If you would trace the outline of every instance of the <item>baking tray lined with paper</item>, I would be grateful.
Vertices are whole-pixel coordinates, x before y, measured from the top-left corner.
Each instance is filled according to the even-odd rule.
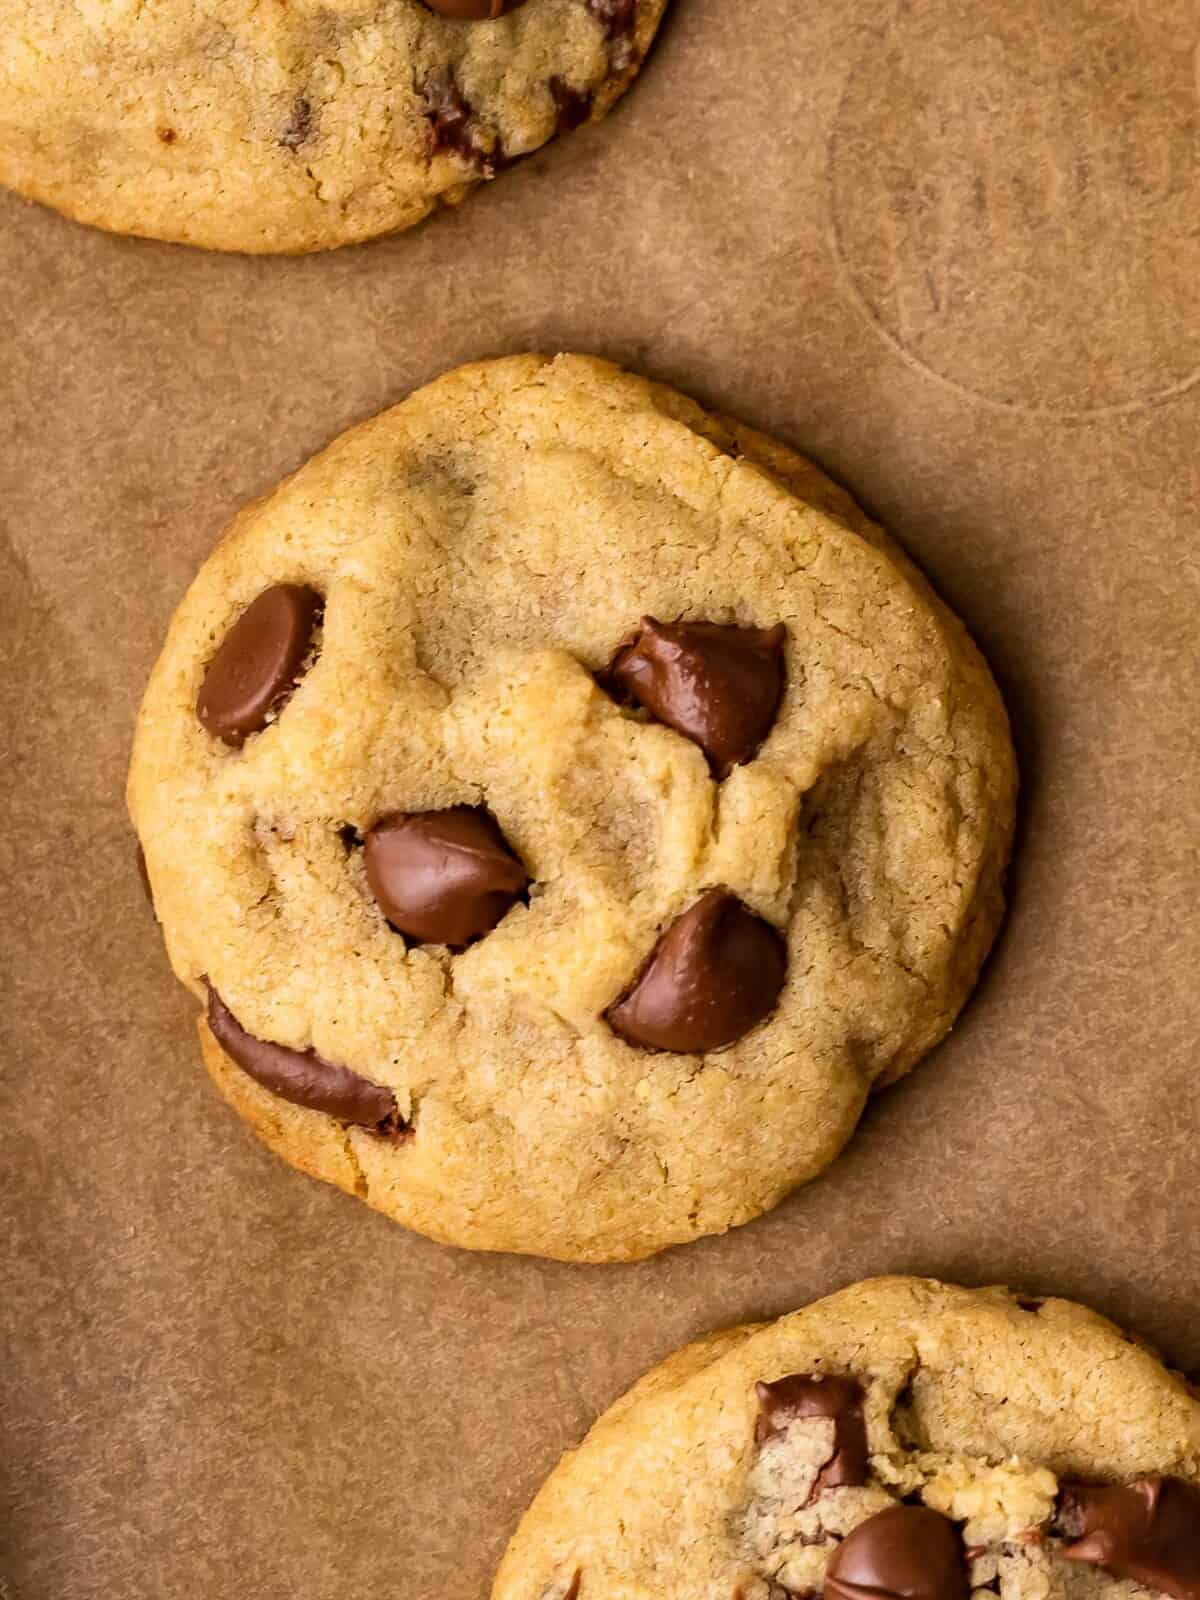
[[[643,75],[605,124],[563,140],[411,235],[302,260],[250,260],[100,235],[4,195],[0,516],[4,527],[7,929],[5,979],[0,1576],[12,1597],[191,1594],[485,1596],[508,1534],[555,1459],[640,1372],[703,1330],[782,1312],[865,1275],[898,1270],[1075,1296],[1156,1340],[1177,1366],[1200,1367],[1194,1327],[1196,911],[1197,442],[1196,19],[1190,3],[977,6],[861,0],[815,12],[769,0],[734,20],[712,0],[675,0]],[[1006,925],[979,987],[947,1043],[871,1108],[850,1146],[826,1174],[760,1221],[634,1266],[586,1267],[447,1251],[276,1162],[214,1097],[194,1056],[193,1003],[172,980],[139,887],[121,795],[134,714],[173,609],[226,522],[340,432],[460,362],[528,350],[592,352],[664,381],[814,457],[895,534],[979,641],[1008,702],[1024,786]]]

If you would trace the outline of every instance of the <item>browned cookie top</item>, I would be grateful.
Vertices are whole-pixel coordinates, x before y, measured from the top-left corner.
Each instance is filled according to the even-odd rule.
[[[1015,782],[1005,718],[991,680],[962,629],[857,511],[800,459],[666,391],[588,359],[521,357],[457,371],[343,438],[240,520],[205,565],[177,614],[141,710],[129,794],[174,968],[225,1027],[205,1033],[206,1059],[227,1096],[281,1152],[417,1228],[465,1244],[590,1259],[633,1257],[749,1219],[824,1167],[851,1133],[871,1088],[903,1073],[946,1031],[969,991],[998,920]]]

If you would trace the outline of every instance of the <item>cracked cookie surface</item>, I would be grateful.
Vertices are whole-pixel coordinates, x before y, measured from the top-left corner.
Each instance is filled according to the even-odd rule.
[[[634,78],[667,0],[526,0],[493,20],[441,15],[421,0],[67,0],[0,0],[0,182],[86,222],[114,230],[234,251],[295,253],[325,248],[405,229],[562,131],[602,117]]]
[[[730,1330],[678,1351],[618,1401],[548,1479],[508,1547],[493,1600],[548,1600],[573,1586],[579,1600],[781,1600],[825,1594],[1000,1595],[1005,1600],[1144,1600],[1200,1592],[1200,1406],[1186,1384],[1143,1346],[1094,1313],[1070,1302],[1048,1299],[1030,1311],[1004,1289],[964,1290],[926,1280],[890,1278],[858,1284],[770,1325]],[[1070,1503],[1074,1483],[1125,1485],[1160,1475],[1191,1514],[1190,1532],[1164,1520],[1151,1587],[1102,1569],[1080,1548]],[[845,1540],[900,1505],[948,1519],[960,1581],[857,1586],[829,1582],[831,1561]],[[761,1390],[791,1377],[812,1391],[829,1382],[856,1390],[868,1450],[861,1471],[828,1473],[837,1449],[834,1418],[773,1407]]]
[[[1002,704],[969,638],[901,555],[816,468],[755,432],[710,416],[680,395],[587,358],[526,356],[459,369],[343,437],[233,523],[178,609],[139,716],[128,795],[174,971],[200,999],[236,1019],[227,1036],[272,1044],[274,1080],[308,1083],[324,1063],[385,1091],[393,1140],[308,1104],[293,1104],[235,1063],[201,1023],[204,1058],[221,1091],[278,1153],[424,1233],[461,1245],[588,1260],[629,1259],[751,1219],[826,1166],[851,1134],[871,1089],[902,1074],[945,1033],[970,989],[999,919],[1016,779]],[[643,616],[785,632],[783,695],[762,744],[720,778],[697,742],[603,687],[614,654]],[[745,1001],[740,1036],[724,1050],[650,1049],[618,1035],[608,1013],[718,888],[727,945],[745,967],[746,939],[780,953],[770,992]],[[361,842],[453,808],[472,808],[512,883],[456,950],[397,932],[402,887],[377,900]],[[286,674],[306,648],[294,618],[320,619],[285,698],[255,700],[258,732],[207,703],[208,728],[196,716],[239,617],[269,588],[309,600],[283,609],[290,632],[269,670]]]

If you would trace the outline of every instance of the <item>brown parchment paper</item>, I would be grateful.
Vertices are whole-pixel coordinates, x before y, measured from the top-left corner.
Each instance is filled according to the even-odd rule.
[[[0,1332],[0,1594],[7,1600],[481,1600],[514,1520],[558,1455],[640,1371],[701,1329],[783,1311],[865,1274],[907,1269],[1078,1297],[1141,1329],[1186,1368],[1200,1365],[1197,1133],[1200,429],[1200,185],[1194,0],[678,0],[642,80],[607,124],[564,140],[416,234],[312,259],[251,261],[108,237],[0,196],[0,638],[4,733]],[[594,351],[662,377],[812,453],[888,523],[975,631],[1007,692],[1024,772],[1022,821],[1007,931],[953,1039],[870,1111],[856,1140],[830,1173],[759,1223],[631,1268],[579,1268],[451,1252],[417,1238],[274,1160],[215,1098],[197,1060],[190,999],[172,981],[138,883],[121,793],[133,714],[172,609],[226,519],[335,434],[458,361],[527,348]]]

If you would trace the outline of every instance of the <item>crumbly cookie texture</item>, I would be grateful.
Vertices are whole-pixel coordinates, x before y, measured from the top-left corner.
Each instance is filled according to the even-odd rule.
[[[1065,1300],[1021,1301],[1003,1289],[965,1290],[926,1280],[891,1278],[864,1282],[769,1325],[732,1330],[675,1353],[614,1406],[548,1479],[513,1538],[494,1587],[494,1600],[545,1600],[573,1588],[579,1600],[770,1600],[848,1592],[825,1576],[845,1537],[898,1504],[922,1505],[953,1519],[962,1568],[961,1593],[1015,1600],[1146,1600],[1161,1592],[1064,1555],[1076,1530],[1064,1524],[1059,1495],[1067,1482],[1124,1483],[1159,1474],[1182,1481],[1185,1496],[1200,1487],[1200,1406],[1183,1380],[1166,1370],[1152,1352],[1097,1315]],[[765,1431],[758,1388],[789,1375],[850,1378],[860,1387],[869,1454],[864,1483],[813,1489],[835,1446],[833,1421],[800,1416]],[[1183,1554],[1176,1536],[1166,1560],[1194,1563],[1200,1550],[1200,1522]],[[902,1592],[934,1596],[955,1591],[917,1583]],[[869,1591],[887,1600],[886,1563]],[[1192,1566],[1183,1592],[1196,1593],[1200,1570]]]
[[[0,0],[0,182],[77,218],[109,229],[234,251],[299,253],[406,229],[562,131],[602,117],[635,77],[667,0],[524,0],[493,20],[442,15],[421,0],[62,0]]]
[[[350,433],[241,515],[194,581],[169,630],[139,717],[127,795],[174,970],[202,1001],[211,989],[251,1039],[287,1047],[300,1078],[325,1061],[393,1094],[399,1138],[290,1102],[238,1066],[200,1023],[205,1063],[227,1100],[286,1159],[430,1236],[473,1248],[534,1252],[565,1259],[622,1260],[747,1221],[828,1165],[854,1129],[870,1090],[899,1076],[944,1035],[967,996],[1001,915],[1016,775],[1002,706],[990,677],[962,628],[893,547],[815,467],[749,430],[705,414],[682,396],[585,357],[522,357],[462,368]],[[697,743],[605,688],[607,666],[641,616],[785,629],[785,683],[773,724],[753,757],[718,779]],[[774,940],[784,953],[769,1012],[728,1048],[699,1055],[642,1048],[620,1036],[605,1015],[637,980],[665,933],[716,886],[755,938]],[[387,922],[364,866],[362,839],[397,817],[474,807],[494,824],[496,858],[519,860],[509,899],[492,903],[500,920],[466,948],[415,942]],[[237,618],[271,585],[322,597],[319,650],[263,728],[231,746],[198,721],[196,704]],[[375,891],[403,853],[376,862]]]

